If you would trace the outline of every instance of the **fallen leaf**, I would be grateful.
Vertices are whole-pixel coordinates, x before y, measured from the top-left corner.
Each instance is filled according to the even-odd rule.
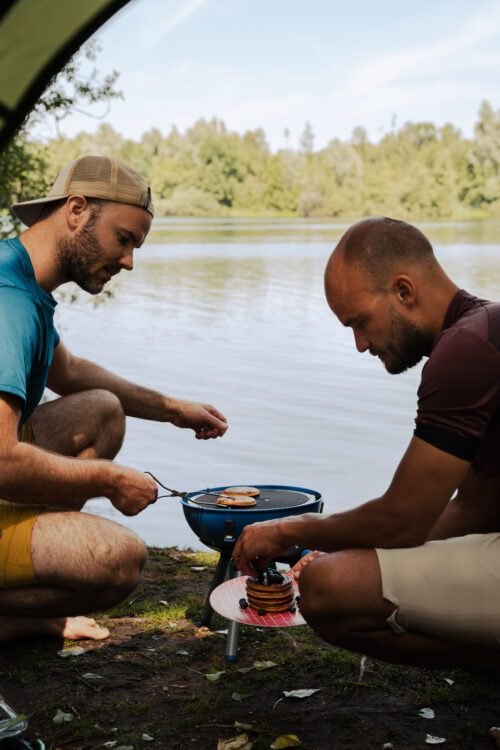
[[[452,685],[456,682],[453,679],[449,678],[443,678],[446,683],[450,685]]]
[[[252,695],[249,693],[245,693],[233,692],[231,695],[231,699],[237,701],[242,701],[246,699]]]
[[[179,650],[175,652],[177,653],[175,654],[183,656],[189,656],[190,654],[188,651],[184,650]]]
[[[154,737],[150,736],[149,734],[143,733],[141,738],[143,741],[150,742],[154,741]]]
[[[290,735],[283,735],[278,737],[270,746],[271,750],[281,750],[285,748],[296,747],[301,744],[299,739],[297,735],[288,734]]]
[[[53,718],[53,724],[61,724],[65,722],[69,722],[73,720],[73,714],[64,712],[58,708]]]
[[[297,698],[301,699],[309,697],[321,689],[297,689],[299,690],[287,691],[283,691],[285,697],[290,697]]]
[[[159,600],[159,603],[164,606],[169,606],[169,604],[167,600]]]
[[[215,635],[214,634],[209,628],[205,626],[201,626],[195,630],[194,637],[202,639],[208,637]]]
[[[199,572],[203,571],[207,569],[207,566],[191,566],[191,570]]]
[[[240,722],[236,720],[235,719],[234,725],[236,729],[244,730],[247,731],[251,731],[253,730],[253,726],[251,724]]]
[[[63,658],[77,656],[84,654],[88,650],[80,646],[74,646],[58,651],[57,654]]]
[[[394,746],[393,745],[392,743],[388,742],[386,743],[384,743],[383,747],[382,745],[383,750],[392,750]]]
[[[253,670],[255,668],[252,666],[250,667],[242,667],[237,669],[237,671],[244,674],[249,672]]]
[[[115,747],[118,743],[118,741],[114,740],[116,741],[108,741],[104,743],[103,742],[103,747],[108,748],[110,749]]]
[[[253,743],[249,739],[248,734],[242,734],[235,737],[226,740],[222,739],[218,739],[217,750],[251,750]]]
[[[263,670],[271,668],[277,666],[277,663],[276,663],[272,661],[256,661],[253,663],[253,667],[257,670]]]
[[[429,708],[422,708],[419,712],[419,716],[423,718],[429,719],[433,719],[435,718],[435,714],[433,709]]]
[[[225,671],[218,671],[220,672],[208,673],[204,674],[204,677],[211,682],[214,682],[220,679],[221,676],[225,674]]]
[[[88,680],[102,680],[103,678],[102,676],[96,673],[87,672],[82,675],[82,677]]]
[[[441,744],[447,741],[445,738],[435,736],[428,734],[426,736],[426,744]]]

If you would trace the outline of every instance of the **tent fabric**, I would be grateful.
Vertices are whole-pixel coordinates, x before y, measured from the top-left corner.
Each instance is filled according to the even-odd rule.
[[[43,92],[52,78],[88,38],[129,0],[3,0],[0,9],[0,150],[4,148]]]

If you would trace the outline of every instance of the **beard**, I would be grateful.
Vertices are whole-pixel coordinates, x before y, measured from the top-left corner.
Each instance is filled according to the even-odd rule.
[[[399,374],[417,365],[423,357],[430,354],[434,341],[434,335],[429,331],[419,327],[393,312],[390,333],[391,340],[384,352],[378,355],[382,360],[386,370],[391,374]],[[376,357],[378,352],[372,352]]]
[[[67,280],[72,281],[85,291],[93,295],[99,294],[109,279],[102,279],[103,271],[113,276],[121,269],[117,263],[110,263],[96,271],[95,266],[104,257],[105,253],[94,232],[94,224],[92,220],[72,237],[61,238],[57,244],[57,253],[61,270]]]

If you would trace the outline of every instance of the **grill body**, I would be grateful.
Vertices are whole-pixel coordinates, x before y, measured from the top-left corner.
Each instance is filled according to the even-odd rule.
[[[297,515],[307,512],[321,512],[323,505],[320,493],[312,489],[283,485],[264,485],[252,484],[261,491],[256,505],[248,508],[237,508],[220,506],[214,506],[214,497],[203,494],[209,492],[214,493],[221,492],[231,485],[209,488],[188,493],[181,501],[185,518],[191,529],[205,545],[222,553],[230,554],[239,535],[245,526],[252,523]]]

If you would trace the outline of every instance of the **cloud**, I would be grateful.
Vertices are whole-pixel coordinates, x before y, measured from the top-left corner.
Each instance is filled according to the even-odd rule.
[[[207,4],[208,0],[136,0],[132,7],[134,11],[134,33],[133,58],[136,60],[150,57],[152,49],[161,44],[169,33],[199,11],[203,6]],[[123,40],[118,23],[115,28],[110,29],[110,36],[113,40],[110,45],[121,64],[120,69],[127,68],[127,62],[130,52],[123,44]]]
[[[458,66],[465,67],[470,53],[478,46],[500,35],[500,5],[494,4],[487,12],[481,11],[481,13],[468,21],[467,28],[456,34],[448,32],[446,39],[423,48],[405,51],[401,51],[371,60],[359,67],[346,82],[346,87],[352,95],[363,95],[375,89],[381,89],[405,78],[413,76],[424,78],[434,73],[439,66],[441,74],[446,66],[456,74]]]

